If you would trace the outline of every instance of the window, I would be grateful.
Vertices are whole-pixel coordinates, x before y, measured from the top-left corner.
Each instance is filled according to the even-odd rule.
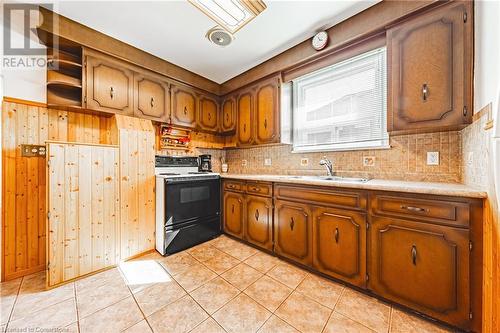
[[[292,110],[293,150],[298,152],[313,151],[346,150],[388,147],[388,136],[386,126],[386,48],[382,47],[292,80],[293,101]]]

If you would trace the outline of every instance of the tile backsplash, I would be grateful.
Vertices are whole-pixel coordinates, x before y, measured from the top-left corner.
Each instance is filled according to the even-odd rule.
[[[461,182],[462,145],[461,132],[457,131],[443,132],[395,136],[390,138],[390,149],[311,153],[292,153],[290,145],[279,145],[227,150],[225,154],[229,167],[229,173],[258,174],[296,174],[321,175],[325,173],[325,167],[318,165],[321,158],[326,155],[333,163],[335,172],[339,175],[346,176],[357,176],[384,179],[442,182]],[[427,165],[427,152],[439,152],[439,165]]]

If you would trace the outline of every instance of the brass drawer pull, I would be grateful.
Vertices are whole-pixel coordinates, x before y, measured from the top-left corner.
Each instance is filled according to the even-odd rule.
[[[292,216],[290,222],[290,227],[291,231],[293,231],[294,225],[295,224],[294,219]]]
[[[152,96],[150,102],[151,108],[155,107],[154,106],[154,99]]]
[[[401,205],[401,209],[403,209],[414,212],[428,212],[428,210],[424,208],[419,207],[409,206]]]
[[[251,190],[254,191],[258,192],[262,190],[261,189],[257,187],[252,187]]]
[[[231,188],[231,189],[235,188],[235,185],[231,184],[229,184],[228,183],[227,188]]]
[[[411,251],[412,262],[416,267],[417,254],[417,250],[415,245],[413,245]]]
[[[110,98],[113,99],[114,97],[114,88],[112,87],[110,87]]]
[[[335,230],[334,236],[336,244],[337,242],[338,244],[339,238],[339,230],[337,227]]]
[[[255,218],[257,222],[259,219],[259,213],[258,208],[255,213]]]

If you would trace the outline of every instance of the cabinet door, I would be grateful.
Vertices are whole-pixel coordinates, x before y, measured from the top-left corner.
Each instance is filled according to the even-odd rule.
[[[253,141],[253,95],[251,91],[247,91],[238,96],[238,102],[237,106],[238,116],[238,126],[237,130],[238,144],[243,146],[246,145],[250,145]]]
[[[311,265],[312,261],[312,251],[311,247],[312,239],[312,226],[311,224],[312,218],[310,210],[308,206],[303,204],[277,200],[275,206],[274,231],[275,253],[293,260],[305,265]]]
[[[236,119],[235,108],[236,110],[235,99],[232,97],[228,97],[223,101],[222,106],[222,111],[221,132],[224,133],[229,133],[234,131],[236,127]]]
[[[199,100],[199,112],[198,121],[200,128],[207,131],[216,132],[218,128],[218,102],[214,99],[207,96],[201,96]]]
[[[279,80],[276,78],[262,83],[257,87],[256,94],[256,105],[255,109],[256,119],[256,131],[255,140],[257,144],[275,143],[279,141]]]
[[[224,198],[223,203],[224,207],[223,212],[224,213],[223,218],[224,231],[229,234],[230,234],[239,238],[243,238],[244,234],[244,199],[243,195],[239,193],[229,192],[224,192]]]
[[[119,63],[119,62],[91,56],[87,56],[85,64],[86,66],[86,100],[85,102],[86,108],[99,111],[127,115],[133,115],[133,72]]]
[[[168,121],[169,111],[170,106],[169,103],[169,97],[168,84],[166,83],[151,77],[147,77],[141,74],[136,74],[134,77],[134,91],[135,95],[134,102],[134,114],[138,117],[159,121]]]
[[[436,318],[461,327],[468,327],[469,321],[469,230],[395,219],[374,217],[370,234],[370,252],[371,257],[370,272],[370,288],[382,296],[415,309]]]
[[[338,278],[361,287],[365,287],[366,283],[366,215],[360,212],[327,208],[315,208],[313,212],[313,266],[321,272],[336,278]]]
[[[471,18],[465,23],[466,11],[466,3],[455,3],[415,18],[387,31],[389,78],[388,130],[393,132],[420,129],[434,129],[459,128],[464,125],[471,122],[472,113],[470,103],[469,76],[472,47],[470,43],[470,30]]]
[[[246,202],[246,230],[245,232],[247,241],[248,241],[260,247],[271,251],[273,246],[272,237],[272,200],[273,199],[249,195],[248,194]]]
[[[172,86],[171,91],[172,106],[171,109],[171,120],[172,124],[187,127],[196,127],[196,115],[197,105],[196,101],[197,99],[195,93],[189,89],[177,86]]]

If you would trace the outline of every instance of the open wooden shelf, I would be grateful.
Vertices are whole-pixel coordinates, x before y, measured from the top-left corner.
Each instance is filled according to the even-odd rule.
[[[81,78],[79,78],[72,76],[66,74],[59,71],[52,70],[48,70],[47,73],[47,85],[61,85],[81,88],[82,86]]]
[[[159,126],[160,145],[160,149],[165,150],[173,149],[178,150],[189,150],[191,141],[191,131],[189,130],[172,127],[173,126],[163,124]]]

